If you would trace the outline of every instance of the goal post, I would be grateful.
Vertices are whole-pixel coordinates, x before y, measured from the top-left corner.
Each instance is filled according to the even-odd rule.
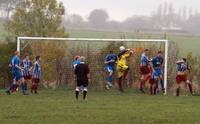
[[[111,41],[118,42],[155,42],[164,43],[165,47],[164,49],[165,49],[164,55],[165,53],[164,60],[164,81],[165,93],[166,96],[167,92],[167,83],[168,69],[167,71],[168,67],[168,55],[169,45],[169,41],[165,39],[105,39],[89,38],[64,38],[48,37],[17,37],[17,51],[21,52],[21,48],[20,44],[22,40],[40,40],[57,41],[91,41],[102,42],[106,41],[104,42],[110,42],[108,41],[113,42]]]

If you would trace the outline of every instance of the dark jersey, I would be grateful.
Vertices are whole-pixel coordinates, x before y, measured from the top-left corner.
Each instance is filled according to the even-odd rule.
[[[108,63],[107,66],[111,66],[114,67],[117,60],[117,55],[113,54],[109,54],[105,57],[104,61],[105,59],[105,63],[106,62],[113,60],[113,62]]]
[[[158,56],[154,57],[152,60],[153,68],[157,68],[162,66],[161,65],[163,64],[163,58]]]
[[[87,75],[89,74],[89,68],[87,64],[81,62],[80,64],[76,66],[75,70],[75,74],[76,76],[78,81],[87,81],[88,79]]]

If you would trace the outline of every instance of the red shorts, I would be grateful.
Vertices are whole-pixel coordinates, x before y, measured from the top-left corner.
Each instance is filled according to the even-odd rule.
[[[30,75],[28,76],[24,76],[25,81],[26,80],[29,80],[33,77]]]
[[[149,84],[151,85],[155,84],[156,80],[152,78],[149,80]]]
[[[183,74],[185,75],[178,75],[176,76],[176,80],[177,84],[180,84],[182,82],[186,82],[188,78],[187,79],[187,74]]]
[[[32,81],[32,83],[34,83],[38,84],[40,81],[40,79],[33,78]]]
[[[148,66],[140,66],[140,73],[143,75],[149,74],[150,72],[150,70]]]

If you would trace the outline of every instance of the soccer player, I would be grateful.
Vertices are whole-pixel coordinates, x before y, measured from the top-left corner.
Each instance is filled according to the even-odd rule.
[[[106,88],[109,89],[112,87],[113,80],[113,76],[115,69],[115,67],[117,59],[117,55],[112,53],[114,52],[111,50],[110,49],[110,53],[107,55],[106,55],[104,63],[106,64],[106,67],[105,67],[107,74],[108,72],[107,77]]]
[[[33,65],[32,73],[33,75],[32,80],[31,93],[33,93],[37,94],[38,92],[38,85],[40,81],[41,77],[41,57],[40,56],[36,56],[35,60],[36,60],[34,64]]]
[[[145,93],[145,89],[144,91],[146,81],[148,81],[150,79],[151,75],[151,70],[150,63],[151,61],[147,55],[147,54],[149,50],[147,49],[145,49],[141,56],[140,63],[140,68],[141,78],[140,87],[140,91],[143,93]]]
[[[24,58],[26,59],[23,59],[22,64],[22,66],[24,70],[22,72],[22,76],[24,77],[25,81],[25,88],[24,86],[25,90],[29,89],[27,87],[27,82],[29,79],[30,81],[32,76],[31,75],[32,63],[28,55]]]
[[[72,64],[73,64],[73,69],[75,69],[75,68],[79,63],[80,65],[80,56],[75,56],[74,60]]]
[[[163,78],[163,69],[162,71],[163,67],[163,59],[161,55],[162,52],[160,51],[158,51],[156,56],[152,59],[153,72],[153,76],[155,80],[155,82],[156,88],[154,89],[155,91],[153,92],[157,93],[158,91],[158,82],[160,82],[161,88],[164,94],[164,91],[165,93]]]
[[[8,94],[10,94],[10,92],[16,90],[20,84],[22,87],[22,91],[23,95],[27,95],[26,93],[24,79],[22,76],[21,71],[22,73],[23,69],[20,65],[20,53],[21,52],[17,51],[16,50],[15,55],[12,59],[11,64],[12,68],[13,82],[12,86],[9,88],[10,89],[5,92]]]
[[[181,83],[184,82],[188,85],[191,95],[192,94],[193,96],[192,85],[191,79],[190,81],[187,75],[187,72],[190,71],[186,58],[183,58],[183,59],[176,62],[177,66],[177,72],[176,81],[177,85],[176,92],[176,96],[179,96],[180,88]]]
[[[80,59],[80,64],[77,65],[75,69],[75,72],[74,72],[76,76],[77,81],[77,85],[75,91],[76,99],[78,100],[80,89],[81,86],[85,87],[83,89],[83,100],[87,99],[86,98],[88,89],[87,90],[89,79],[88,80],[89,76],[89,68],[87,64],[85,62],[85,57],[81,56]]]
[[[122,92],[124,92],[122,84],[123,79],[127,79],[128,71],[129,73],[129,68],[127,64],[127,60],[133,53],[133,51],[129,49],[125,49],[124,45],[123,47],[122,45],[120,48],[120,53],[118,54],[117,65],[118,78],[118,82],[119,90]]]

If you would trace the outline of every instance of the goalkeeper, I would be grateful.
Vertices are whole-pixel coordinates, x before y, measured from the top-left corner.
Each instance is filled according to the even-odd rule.
[[[124,91],[122,85],[122,83],[123,79],[127,79],[128,71],[129,73],[129,68],[127,64],[127,60],[133,53],[133,51],[129,49],[125,49],[124,45],[123,47],[122,45],[120,48],[120,53],[118,55],[117,64],[118,82],[119,89],[122,93]]]

